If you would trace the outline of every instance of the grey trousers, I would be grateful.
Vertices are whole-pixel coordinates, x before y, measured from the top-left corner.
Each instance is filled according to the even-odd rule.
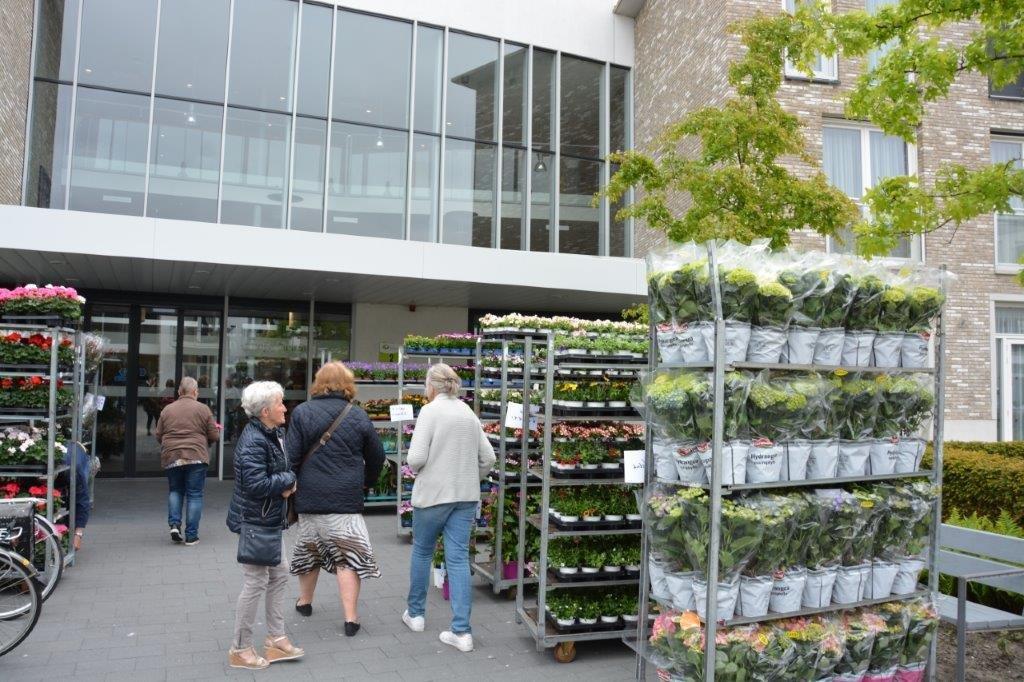
[[[281,561],[277,566],[263,566],[240,564],[243,574],[243,585],[237,601],[233,646],[237,649],[243,649],[253,646],[253,628],[258,611],[261,597],[265,597],[267,634],[273,637],[285,635],[284,597],[289,575],[289,567],[284,546],[282,546]]]

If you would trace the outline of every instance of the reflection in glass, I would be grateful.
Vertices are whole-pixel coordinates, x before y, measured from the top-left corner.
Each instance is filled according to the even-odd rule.
[[[613,66],[610,69],[610,117],[609,150],[613,152],[626,150],[628,148],[630,135],[628,120],[628,108],[630,100],[629,85],[629,69]]]
[[[558,249],[559,253],[570,253],[590,255],[598,255],[599,251],[601,216],[600,208],[590,205],[594,195],[601,186],[602,162],[585,160],[562,156],[561,160],[560,179],[559,236]]]
[[[79,3],[75,0],[68,1],[60,0],[40,0],[37,21],[37,39],[35,47],[35,76],[48,79],[61,80],[69,82],[73,80],[74,70],[75,46]]]
[[[444,174],[444,188],[442,242],[450,244],[485,247],[493,247],[493,211],[496,146],[453,139],[447,139],[445,145]]]
[[[248,0],[235,3],[234,11],[229,82],[229,103],[282,111],[291,111],[292,82],[297,10],[297,3],[278,0]]]
[[[504,51],[503,96],[503,117],[502,132],[503,142],[508,144],[525,145],[526,95],[525,88],[527,81],[527,59],[528,51],[526,47],[514,44],[506,43]]]
[[[435,241],[438,215],[438,188],[440,139],[431,135],[416,134],[414,138],[412,173],[411,216],[411,239],[415,241]]]
[[[90,330],[106,339],[107,343],[100,366],[98,395],[105,397],[104,409],[96,413],[96,454],[100,459],[102,472],[106,475],[123,473],[125,469],[125,453],[126,425],[128,413],[127,402],[129,331],[129,306],[110,306],[94,305],[90,314]]]
[[[323,6],[305,3],[302,9],[301,48],[298,70],[298,84],[296,109],[298,113],[327,117],[328,84],[330,79],[330,66],[332,23],[333,10]]]
[[[172,307],[165,312],[143,306],[141,310],[141,321],[138,354],[138,377],[135,428],[135,473],[157,473],[161,471],[160,460],[160,445],[154,434],[162,410],[175,401],[177,388],[176,365],[178,316]]]
[[[601,99],[602,64],[562,54],[561,58],[560,105],[560,144],[562,153],[579,156],[600,157]]]
[[[357,125],[333,122],[331,130],[330,172],[328,206],[327,232],[398,239],[404,238],[405,186],[407,159],[407,133]]]
[[[285,216],[283,202],[286,182],[289,132],[291,119],[289,115],[259,112],[229,107],[227,117],[222,195],[221,222],[264,227],[283,227]]]
[[[534,49],[533,58],[532,87],[532,135],[534,148],[544,150],[552,150],[554,146],[554,131],[552,103],[554,99],[555,76],[554,78],[555,54],[544,50]]]
[[[149,192],[147,215],[155,217],[217,222],[217,201],[223,108],[219,106],[156,98],[154,103]]]
[[[220,314],[208,312],[196,312],[185,310],[183,323],[184,329],[181,362],[181,377],[194,377],[198,384],[198,401],[208,406],[216,417],[219,411],[218,393],[220,370]],[[218,470],[217,458],[218,445],[215,443],[210,446],[210,473]]]
[[[496,128],[495,106],[498,48],[497,41],[449,32],[447,66],[446,134],[474,139],[494,141]]]
[[[619,219],[615,216],[620,210],[626,206],[627,195],[623,195],[618,201],[610,203],[609,210],[610,224],[609,233],[609,256],[613,256],[624,257],[628,255],[628,219]],[[619,166],[613,164],[610,169],[610,174],[612,175],[619,170]]]
[[[291,229],[319,232],[323,230],[323,213],[326,137],[327,121],[299,116],[296,120],[294,151],[291,221]]]
[[[54,84],[37,80],[33,85],[33,105],[28,156],[28,175],[26,191],[26,206],[63,209],[66,195],[67,171],[67,160],[70,130],[71,86]]]
[[[412,27],[409,23],[340,10],[337,20],[332,118],[342,120],[403,128],[407,127]]]
[[[500,240],[500,249],[522,249],[524,245],[523,223],[527,152],[523,149],[504,147],[502,151],[501,223]]]
[[[81,31],[78,78],[80,83],[106,86],[149,93],[151,88],[157,5],[156,0],[87,0],[84,4]]]
[[[69,209],[76,210],[142,216],[149,115],[149,97],[79,87],[77,101]]]
[[[224,95],[224,81],[227,52],[229,5],[228,0],[177,0],[161,4],[160,29],[155,90],[156,94],[222,102]]]
[[[438,133],[440,128],[443,34],[443,30],[422,26],[417,28],[417,42],[414,105],[414,130]]]
[[[531,187],[530,250],[536,252],[553,252],[553,234],[550,228],[554,220],[553,214],[554,210],[554,154],[542,152],[532,152],[528,160],[531,165]]]
[[[317,370],[324,364],[331,361],[348,361],[350,357],[351,319],[350,315],[324,312],[318,304],[315,311],[313,331],[313,363],[312,370],[314,377]]]

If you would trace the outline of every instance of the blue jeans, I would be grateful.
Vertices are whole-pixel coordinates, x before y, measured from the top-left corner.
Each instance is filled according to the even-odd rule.
[[[166,470],[169,485],[168,504],[168,526],[181,526],[183,508],[187,500],[185,535],[186,539],[193,539],[198,537],[198,530],[203,508],[203,496],[208,465],[201,463],[173,467]]]
[[[418,507],[413,509],[413,544],[410,569],[410,587],[407,601],[408,611],[411,617],[425,616],[427,589],[437,538],[443,533],[445,561],[448,579],[452,614],[451,631],[456,634],[471,633],[470,619],[472,600],[469,559],[469,546],[471,527],[475,519],[477,502],[455,502],[426,507]]]

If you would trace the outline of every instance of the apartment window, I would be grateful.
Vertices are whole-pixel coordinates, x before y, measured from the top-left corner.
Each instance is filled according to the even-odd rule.
[[[996,264],[1015,266],[1019,264],[1024,252],[1024,198],[1014,197],[1010,200],[1011,212],[995,215],[996,236]],[[993,164],[1011,162],[1015,168],[1022,168],[1022,157],[1024,157],[1024,138],[995,138],[991,144],[991,155]]]
[[[872,70],[876,68],[881,60],[892,48],[896,44],[896,40],[891,40],[877,48],[870,51],[867,56],[868,68]],[[868,13],[874,15],[880,9],[885,6],[895,4],[896,0],[865,0],[865,8]]]
[[[838,60],[837,55],[830,56],[818,55],[811,65],[811,78],[817,80],[833,81],[838,80]],[[787,59],[785,63],[784,72],[788,78],[806,79],[809,75]],[[795,13],[798,6],[803,4],[808,0],[783,0],[783,8],[790,13]]]
[[[990,80],[989,85],[989,94],[991,98],[1001,99],[1024,100],[1024,73],[1021,73],[1015,81],[1004,86],[998,89],[994,89]]]
[[[913,145],[906,144],[902,139],[866,126],[842,125],[826,125],[823,129],[823,169],[831,183],[850,197],[866,212],[867,208],[863,203],[863,198],[868,190],[887,177],[916,174],[916,162]],[[899,245],[888,256],[894,258],[920,260],[920,236],[901,239]],[[829,240],[829,247],[832,252],[851,253],[856,249],[853,234],[847,233],[839,240]]]
[[[998,431],[1000,440],[1024,440],[1024,305],[1009,303],[997,303],[995,307],[995,365]]]

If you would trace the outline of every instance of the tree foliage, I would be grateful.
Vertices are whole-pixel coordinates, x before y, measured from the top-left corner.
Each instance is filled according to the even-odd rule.
[[[961,224],[981,214],[1008,210],[1011,196],[1024,196],[1024,170],[1012,163],[971,167],[955,163],[944,164],[927,185],[914,175],[885,178],[866,192],[863,202],[868,209],[866,218],[850,198],[830,185],[815,160],[808,157],[798,118],[778,105],[777,96],[787,58],[808,75],[819,54],[861,57],[881,48],[878,64],[857,78],[846,104],[849,118],[871,121],[886,133],[913,142],[928,105],[945,100],[956,77],[970,71],[990,78],[997,88],[1014,81],[1024,69],[1024,0],[897,0],[872,14],[862,11],[833,13],[820,1],[802,3],[795,13],[761,14],[730,29],[740,34],[744,55],[729,67],[728,79],[735,93],[720,106],[696,110],[668,127],[649,154],[635,150],[612,156],[621,166],[603,192],[616,201],[632,187],[643,189],[641,198],[618,214],[640,219],[678,241],[726,237],[748,242],[755,238],[768,238],[774,248],[787,245],[792,231],[805,228],[836,238],[845,228],[854,231],[858,253],[869,256],[889,253],[903,237]],[[691,198],[686,212],[676,216],[669,207],[669,196],[682,192]],[[813,170],[799,177],[781,164],[796,158]],[[955,25],[962,39],[950,40],[939,37]]]

